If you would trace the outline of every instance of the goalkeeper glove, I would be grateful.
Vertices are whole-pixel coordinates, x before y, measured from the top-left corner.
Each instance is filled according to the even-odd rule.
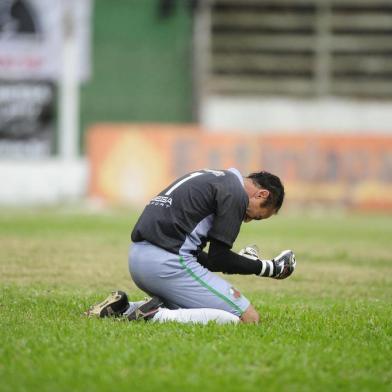
[[[253,260],[259,260],[262,264],[262,268],[259,276],[265,276],[270,277],[276,279],[284,279],[291,275],[295,269],[296,265],[296,261],[295,254],[291,250],[287,250],[283,251],[277,256],[271,260],[264,260],[260,259],[259,248],[255,245],[249,245],[239,251],[239,255],[243,256]]]

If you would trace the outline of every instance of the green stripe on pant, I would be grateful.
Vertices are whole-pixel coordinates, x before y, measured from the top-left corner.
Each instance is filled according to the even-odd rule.
[[[221,299],[241,314],[243,313],[243,310],[239,307],[237,305],[224,295],[213,288],[204,281],[191,270],[186,264],[181,255],[179,258],[180,263],[182,266],[190,276],[215,295]]]

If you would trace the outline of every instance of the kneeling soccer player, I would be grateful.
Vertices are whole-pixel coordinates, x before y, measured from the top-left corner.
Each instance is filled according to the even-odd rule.
[[[284,187],[278,177],[265,171],[253,173],[243,178],[237,169],[232,168],[228,170],[200,170],[188,174],[175,181],[149,202],[133,229],[129,258],[129,269],[135,284],[153,298],[147,301],[129,302],[125,292],[115,291],[104,301],[90,308],[86,314],[100,316],[121,316],[130,320],[145,319],[159,322],[172,321],[198,323],[213,321],[220,323],[240,322],[256,324],[259,320],[259,315],[248,299],[223,278],[214,273],[241,274],[283,279],[292,274],[296,265],[295,254],[290,250],[284,251],[271,260],[260,260],[256,247],[247,247],[238,254],[230,251],[238,235],[242,222],[266,219],[277,213],[281,207],[284,199]],[[208,241],[209,245],[208,254],[202,251]]]

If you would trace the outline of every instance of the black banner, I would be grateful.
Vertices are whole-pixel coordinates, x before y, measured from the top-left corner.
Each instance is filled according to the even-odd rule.
[[[53,150],[55,130],[56,94],[54,84],[50,82],[28,81],[11,82],[7,81],[0,81],[0,158],[42,158],[47,157],[53,154]]]

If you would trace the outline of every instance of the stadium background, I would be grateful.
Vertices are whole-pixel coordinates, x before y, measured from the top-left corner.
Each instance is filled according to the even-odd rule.
[[[52,135],[49,152],[29,157],[28,150],[35,137],[25,132],[22,151],[1,149],[0,174],[3,184],[0,200],[3,204],[50,204],[87,198],[101,203],[141,205],[167,182],[186,171],[206,167],[238,166],[244,173],[262,168],[278,173],[288,185],[288,204],[315,205],[388,210],[392,208],[391,184],[392,76],[391,59],[392,9],[389,1],[273,1],[161,1],[153,0],[110,3],[102,0],[81,2],[87,7],[81,30],[85,31],[83,55],[77,58],[77,67],[89,68],[79,79],[75,127],[61,129],[62,98],[61,72],[50,81],[52,88]],[[9,138],[7,146],[19,140],[14,134],[27,122],[16,118],[17,126],[7,128],[4,120],[2,138]],[[20,81],[17,76],[8,77],[4,53],[1,78],[3,87]],[[62,46],[50,56],[63,58]],[[74,141],[63,142],[71,133],[75,133]],[[81,64],[80,57],[88,57],[85,64]],[[71,144],[67,151],[63,143]]]

